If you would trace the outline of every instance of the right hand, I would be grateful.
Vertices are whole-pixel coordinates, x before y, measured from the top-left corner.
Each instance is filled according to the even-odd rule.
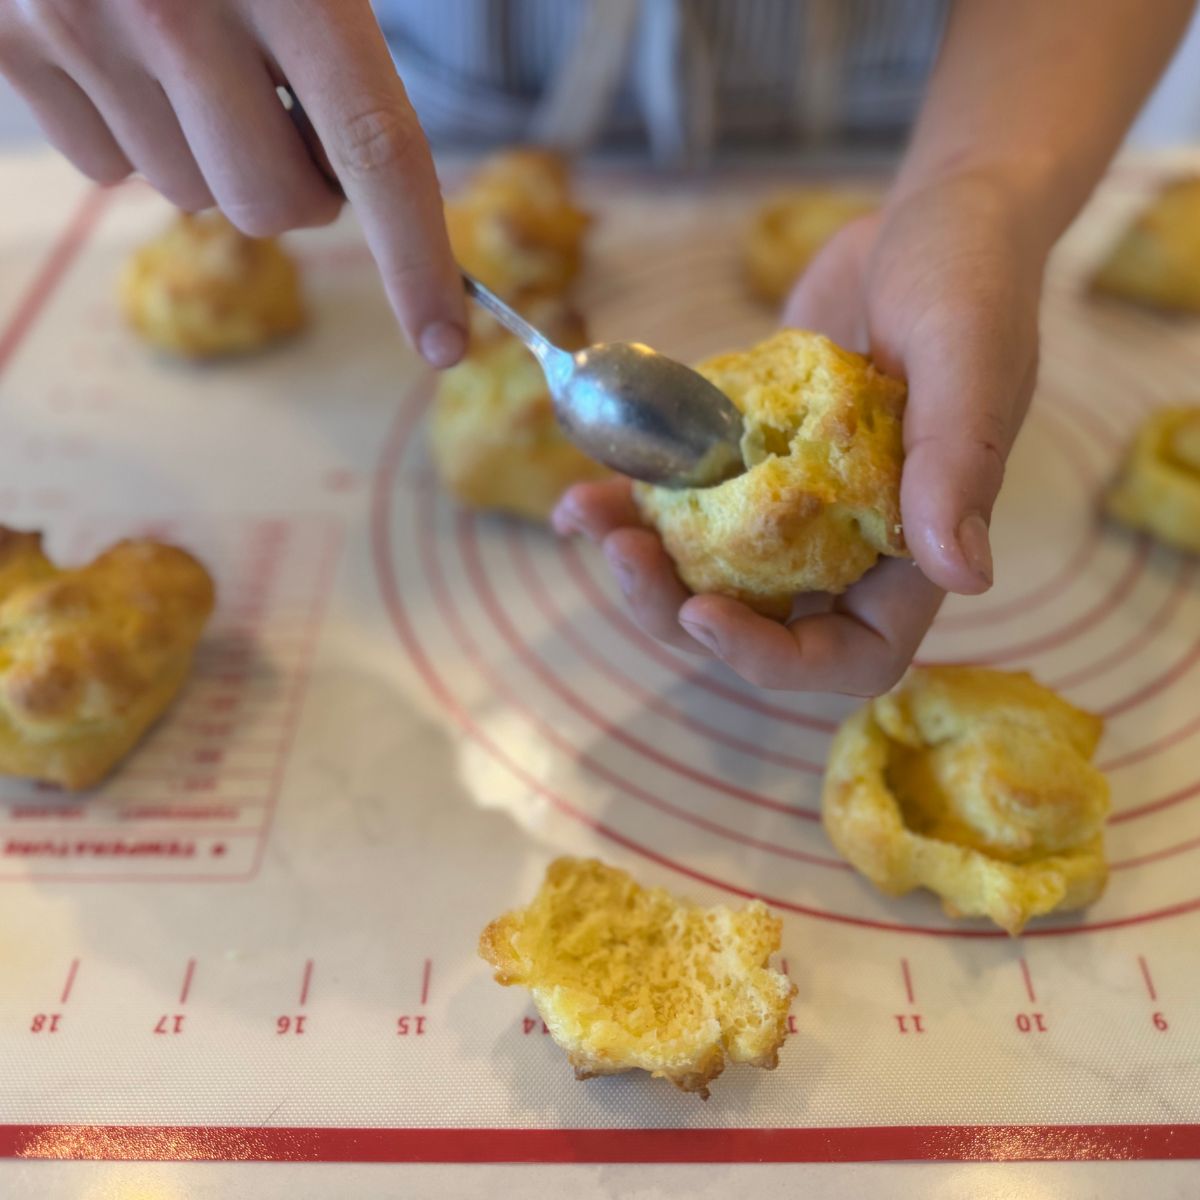
[[[965,173],[892,200],[881,215],[857,220],[830,240],[801,278],[784,312],[785,325],[820,331],[846,347],[869,353],[880,367],[909,384],[904,430],[906,457],[900,493],[905,535],[914,559],[885,558],[842,595],[807,605],[785,624],[763,617],[729,596],[688,594],[657,534],[644,527],[626,480],[575,485],[558,504],[553,523],[560,534],[582,534],[602,544],[637,623],[646,632],[683,650],[714,655],[749,682],[767,688],[877,696],[896,684],[916,652],[947,591],[977,595],[992,586],[992,564],[987,528],[1008,456],[1029,403],[1036,375],[1039,301],[1046,243],[1030,236],[1040,213],[1011,199],[1008,189],[985,177]]]
[[[432,156],[367,0],[0,0],[0,71],[29,103],[48,138],[86,175],[107,185],[137,170],[174,205],[191,212],[217,205],[245,234],[264,236],[332,221],[341,206],[278,100],[275,85],[286,82],[304,106],[348,199],[353,204],[401,326],[426,359],[439,368],[456,362],[466,347],[465,299],[447,237]]]

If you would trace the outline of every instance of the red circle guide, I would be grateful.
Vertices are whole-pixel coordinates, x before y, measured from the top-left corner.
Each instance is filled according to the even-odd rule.
[[[739,896],[759,895],[784,912],[899,933],[958,938],[1005,938],[983,923],[947,920],[927,894],[896,901],[880,897],[835,856],[818,822],[820,776],[830,737],[853,703],[829,697],[756,694],[726,671],[656,645],[626,618],[600,557],[525,523],[465,513],[440,496],[427,470],[420,422],[430,394],[423,386],[403,401],[382,455],[374,489],[373,546],[384,601],[394,629],[435,696],[464,733],[512,779],[511,811],[552,812],[682,877]],[[1098,522],[1096,496],[1113,467],[1117,438],[1097,434],[1076,396],[1058,394],[1058,362],[1071,363],[1072,345],[1061,340],[1048,351],[1043,389],[1011,466],[1007,496],[996,522],[999,591],[990,621],[955,621],[970,605],[953,603],[922,649],[922,661],[971,661],[1028,671],[1109,720],[1099,759],[1113,781],[1114,811],[1108,838],[1113,874],[1107,894],[1088,913],[1034,922],[1026,937],[1078,935],[1175,916],[1200,907],[1187,858],[1200,848],[1200,687],[1200,606],[1192,562]],[[1132,427],[1141,412],[1117,382],[1105,417]],[[505,712],[508,737],[492,734],[497,707]],[[1012,622],[1005,588],[1017,594],[1022,619]]]

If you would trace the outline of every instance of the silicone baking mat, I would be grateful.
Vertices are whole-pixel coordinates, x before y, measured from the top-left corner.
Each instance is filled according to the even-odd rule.
[[[293,343],[244,362],[188,367],[154,356],[122,328],[112,295],[120,262],[167,218],[164,204],[140,185],[93,191],[49,159],[0,166],[0,512],[9,525],[46,529],[52,552],[72,560],[130,530],[159,530],[205,557],[222,595],[189,687],[141,750],[95,795],[72,796],[0,781],[0,1148],[6,1156],[325,1161],[692,1161],[1200,1157],[1200,773],[1200,593],[1196,562],[1100,523],[1095,501],[1131,432],[1155,406],[1196,394],[1200,327],[1088,301],[1080,289],[1087,263],[1155,180],[1153,169],[1119,173],[1058,256],[1048,289],[1042,381],[996,519],[998,588],[978,601],[949,601],[921,656],[1025,668],[1108,720],[1099,760],[1113,782],[1112,885],[1089,912],[1040,922],[1018,941],[976,922],[950,923],[927,894],[887,901],[836,859],[817,820],[821,766],[847,699],[757,692],[728,673],[647,641],[629,622],[596,555],[529,525],[462,511],[438,492],[424,441],[429,382],[402,346],[351,222],[295,238],[314,314],[311,330]],[[785,918],[783,961],[799,989],[778,1071],[728,1070],[707,1104],[640,1076],[577,1083],[521,992],[497,988],[474,948],[491,916],[531,895],[550,857],[589,852],[705,903],[763,895]],[[685,188],[599,170],[583,187],[599,218],[581,302],[597,338],[637,337],[685,359],[753,341],[773,322],[743,296],[735,250],[739,225],[773,180],[762,172]]]

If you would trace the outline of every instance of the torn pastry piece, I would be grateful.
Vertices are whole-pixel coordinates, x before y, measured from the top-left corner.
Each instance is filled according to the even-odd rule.
[[[1200,407],[1176,407],[1162,410],[1152,415],[1142,426],[1106,499],[1106,508],[1110,515],[1131,528],[1148,532],[1164,543],[1186,551],[1200,553]]]
[[[877,200],[861,192],[824,187],[810,187],[791,190],[773,197],[757,212],[746,231],[743,247],[743,260],[746,279],[753,294],[769,303],[778,304],[785,298],[804,269],[828,240],[851,220],[870,214],[877,206]]]
[[[1092,287],[1095,292],[1166,311],[1181,312],[1200,312],[1200,176],[1186,176],[1166,183],[1155,198],[1127,227],[1092,280]]]
[[[446,219],[453,251],[462,268],[508,300],[530,293],[561,296],[580,271],[584,235],[592,222],[590,216],[576,207],[572,199],[566,160],[551,151],[529,148],[503,150],[487,159],[464,187],[446,204]]]
[[[896,690],[867,704],[844,723],[832,744],[823,792],[823,823],[836,848],[853,866],[886,893],[898,896],[920,886],[938,894],[949,917],[986,917],[1014,936],[1035,916],[1084,907],[1099,897],[1108,879],[1102,832],[1110,808],[1107,780],[1091,761],[1102,732],[1102,720],[1067,703],[1024,673],[1005,673],[979,667],[914,668]]]
[[[430,438],[434,461],[443,484],[462,502],[472,507],[503,511],[535,520],[546,520],[562,493],[574,483],[603,478],[609,472],[570,443],[559,427],[541,367],[523,344],[480,310],[471,311],[472,336],[466,359],[440,375],[430,418]],[[559,300],[547,297],[520,304],[523,313],[561,347],[573,351],[587,344],[582,319]]]
[[[172,700],[189,673],[195,647],[214,603],[213,583],[203,566],[183,550],[151,541],[122,541],[79,569],[59,569],[43,554],[40,535],[0,528],[0,774],[23,776],[77,790],[96,785],[131,749]]]
[[[164,232],[137,250],[122,273],[119,289],[120,304],[128,322],[148,343],[174,354],[197,359],[248,353],[299,330],[306,320],[297,267],[274,239],[246,237],[216,210],[199,214],[179,214]]]
[[[822,335],[787,329],[747,351],[720,355],[696,368],[731,398],[743,415],[745,430],[741,447],[747,471],[724,484],[701,490],[674,490],[637,484],[634,493],[644,518],[657,528],[684,584],[695,593],[715,592],[736,597],[765,615],[787,618],[795,594],[806,592],[842,593],[883,556],[907,556],[900,518],[900,482],[903,463],[902,425],[906,385],[878,371],[866,357],[841,349]]]
[[[579,1079],[640,1069],[707,1098],[709,1084],[731,1062],[773,1069],[787,1032],[788,1007],[796,989],[784,974],[768,966],[769,956],[780,948],[781,923],[757,900],[737,912],[722,906],[706,909],[678,901],[662,889],[643,889],[626,873],[595,860],[561,858],[552,863],[533,903],[493,921],[480,936],[480,953],[495,969],[498,983],[526,987],[556,1043],[566,1051]]]

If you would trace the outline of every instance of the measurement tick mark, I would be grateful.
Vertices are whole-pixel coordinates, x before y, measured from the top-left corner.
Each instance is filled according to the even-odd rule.
[[[915,997],[909,963],[907,958],[901,958],[900,962],[902,974],[907,1001],[910,1005],[915,1003]]]
[[[420,1002],[422,1006],[426,1005],[429,995],[431,977],[432,965],[431,959],[426,958],[424,962],[422,981]]]
[[[1147,990],[1150,1000],[1157,1001],[1157,993],[1145,957],[1139,954],[1138,961],[1140,968]]]
[[[302,1008],[306,1005],[309,993],[313,970],[313,959],[308,959],[305,964],[299,999],[299,1003]]]
[[[1019,961],[1025,988],[1030,1003],[1036,1003],[1037,999],[1029,968],[1026,961],[1023,956]]]
[[[280,1101],[263,1120],[260,1124],[258,1128],[265,1128],[275,1117],[286,1103],[286,1099]]]
[[[80,962],[79,958],[74,958],[71,963],[60,996],[60,1003],[65,1004],[68,1002],[76,977]]]
[[[179,998],[179,1002],[181,1006],[186,1004],[189,996],[190,989],[193,979],[196,963],[194,958],[189,958],[184,975]]]

